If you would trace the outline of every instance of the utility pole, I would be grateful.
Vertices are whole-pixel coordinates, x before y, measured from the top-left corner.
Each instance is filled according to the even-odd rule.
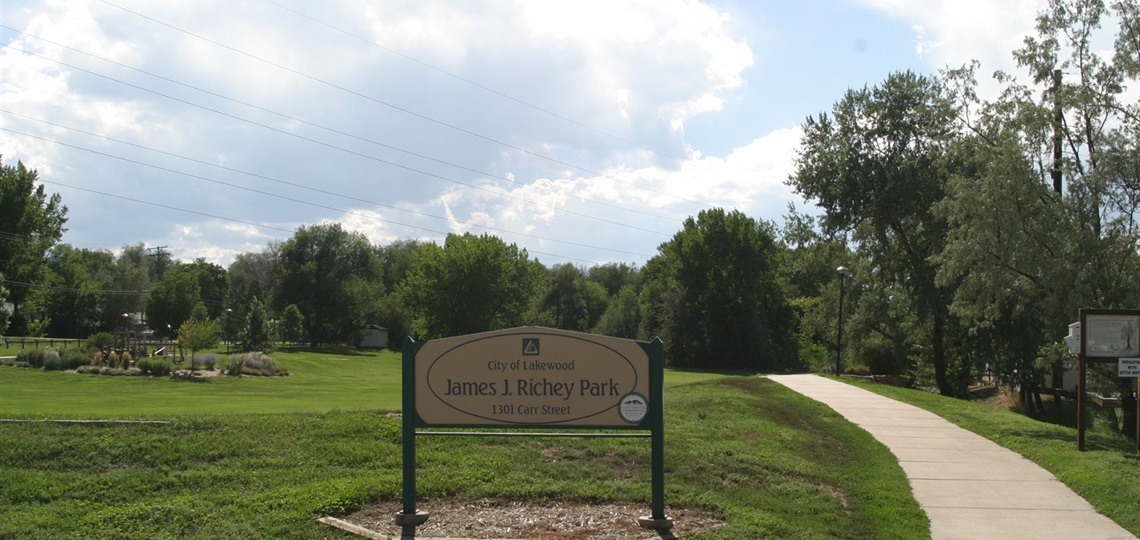
[[[161,280],[165,272],[166,266],[166,262],[169,258],[169,253],[162,251],[169,246],[157,246],[152,248],[147,248],[147,251],[154,251],[156,260],[155,265],[158,279]],[[165,260],[163,256],[167,256]]]
[[[1062,131],[1063,115],[1061,104],[1060,92],[1062,83],[1062,72],[1059,68],[1053,71],[1053,85],[1052,89],[1053,99],[1053,167],[1051,173],[1053,184],[1053,189],[1059,197],[1062,193],[1062,153],[1063,135]]]

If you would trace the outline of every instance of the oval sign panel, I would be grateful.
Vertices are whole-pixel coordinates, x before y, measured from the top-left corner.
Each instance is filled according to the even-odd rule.
[[[527,327],[427,341],[416,355],[416,411],[421,421],[429,425],[450,426],[511,425],[567,425],[609,427],[633,427],[645,418],[631,398],[643,400],[648,394],[649,362],[647,354],[637,341],[536,327]]]

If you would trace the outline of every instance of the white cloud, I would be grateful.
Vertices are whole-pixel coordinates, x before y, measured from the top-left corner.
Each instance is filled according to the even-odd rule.
[[[86,247],[116,247],[135,242],[169,246],[180,258],[206,257],[221,262],[290,234],[212,218],[217,215],[292,231],[298,225],[335,220],[379,243],[403,237],[436,238],[444,231],[474,231],[488,225],[553,252],[595,259],[588,245],[629,261],[649,251],[702,203],[749,206],[783,182],[756,179],[770,165],[746,147],[727,157],[677,164],[615,137],[679,157],[692,153],[682,126],[693,117],[721,112],[727,96],[743,88],[753,51],[725,12],[693,0],[554,2],[488,0],[400,2],[350,0],[290,6],[334,26],[604,132],[591,130],[463,82],[268,3],[115,1],[127,10],[85,0],[21,0],[1,6],[7,22],[57,44],[6,31],[0,53],[2,126],[48,139],[44,141],[4,132],[5,161],[21,158],[49,181],[107,193],[60,189],[72,211],[68,241]],[[105,137],[254,174],[245,175],[114,142]],[[206,178],[288,197],[285,201],[208,182]],[[390,150],[369,140],[452,163],[459,168]],[[287,119],[206,93],[219,94],[293,117]],[[322,190],[314,192],[260,178],[269,177]],[[371,200],[413,211],[368,207]],[[96,154],[48,142],[52,140],[107,154]],[[25,49],[47,58],[30,57],[12,48]],[[157,165],[147,168],[112,156]],[[75,129],[51,127],[36,118]],[[340,132],[316,129],[309,121]]]
[[[981,64],[980,77],[983,91],[996,95],[997,87],[988,81],[990,74],[997,70],[1017,71],[1012,52],[1022,45],[1024,37],[1033,33],[1036,15],[1047,3],[1043,0],[857,0],[868,7],[907,21],[912,24],[916,51],[927,60],[933,69],[956,68],[977,59]]]

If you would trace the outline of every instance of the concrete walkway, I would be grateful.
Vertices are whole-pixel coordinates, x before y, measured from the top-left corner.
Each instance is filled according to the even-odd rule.
[[[813,375],[769,376],[769,378],[797,392],[827,405],[849,420],[867,431],[896,455],[911,484],[915,497],[930,519],[932,538],[936,540],[965,539],[1085,540],[1136,539],[1133,535],[1096,511],[1082,498],[1056,479],[1052,474],[1017,454],[924,410],[839,382]]]

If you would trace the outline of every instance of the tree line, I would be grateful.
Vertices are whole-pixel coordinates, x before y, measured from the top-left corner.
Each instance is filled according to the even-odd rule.
[[[82,337],[98,332],[122,330],[141,321],[157,337],[174,338],[185,325],[215,320],[223,338],[256,348],[266,337],[246,335],[253,329],[269,328],[278,338],[314,346],[355,342],[366,325],[385,325],[396,348],[405,334],[427,339],[526,325],[537,325],[637,339],[660,335],[674,344],[673,364],[748,369],[787,369],[796,365],[793,318],[780,275],[780,248],[774,226],[734,211],[710,210],[684,222],[683,227],[644,268],[622,263],[585,267],[568,264],[546,266],[515,245],[491,235],[451,234],[440,244],[408,239],[377,247],[362,234],[331,223],[299,227],[292,237],[256,252],[239,254],[228,268],[200,259],[184,262],[139,243],[125,246],[119,251],[80,249],[60,242],[68,211],[57,195],[47,196],[35,170],[0,164],[0,199],[25,206],[24,219],[4,223],[6,255],[0,264],[7,308],[0,316],[0,328],[10,335]],[[43,242],[19,241],[43,237]]]
[[[789,209],[782,225],[723,209],[710,209],[688,219],[645,265],[545,266],[516,245],[488,235],[450,235],[440,244],[409,239],[378,247],[335,224],[304,226],[287,240],[238,256],[228,269],[202,260],[179,262],[136,243],[115,254],[59,245],[67,211],[57,195],[48,196],[23,164],[4,167],[0,198],[0,264],[11,323],[9,333],[72,336],[117,326],[122,313],[144,312],[155,333],[174,332],[198,302],[234,337],[253,306],[264,306],[266,318],[291,321],[292,333],[312,345],[348,341],[363,324],[382,324],[396,340],[408,334],[424,339],[523,325],[539,325],[639,339],[663,338],[672,365],[750,370],[830,369],[835,360],[851,369],[904,376],[949,395],[960,395],[984,373],[1025,389],[1073,359],[1059,343],[1081,307],[1120,308],[1140,306],[1140,261],[1137,210],[1140,205],[1140,108],[1132,85],[1140,76],[1140,7],[1129,1],[1054,0],[1037,16],[1036,32],[1012,53],[1023,74],[995,73],[1001,93],[992,101],[978,98],[977,63],[926,75],[897,71],[877,85],[848,90],[828,111],[807,118],[790,186],[819,207],[815,214]],[[1136,410],[1127,382],[1100,371],[1096,384],[1123,395],[1128,416]],[[841,290],[846,291],[844,343],[836,340]],[[1111,32],[1112,52],[1094,42]],[[842,284],[834,269],[849,267],[852,275]]]

